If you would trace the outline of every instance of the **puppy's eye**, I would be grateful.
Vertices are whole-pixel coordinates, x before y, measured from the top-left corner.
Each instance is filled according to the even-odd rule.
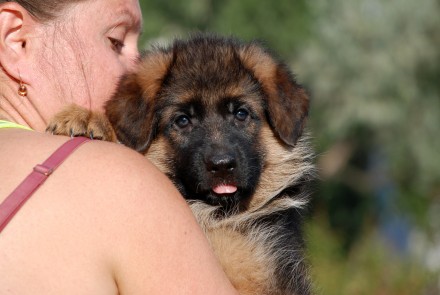
[[[179,128],[186,128],[191,122],[189,117],[185,115],[180,115],[180,116],[176,118],[175,123]]]
[[[245,121],[249,115],[249,112],[247,110],[240,108],[242,109],[238,109],[235,113],[235,118],[239,120],[240,121]]]

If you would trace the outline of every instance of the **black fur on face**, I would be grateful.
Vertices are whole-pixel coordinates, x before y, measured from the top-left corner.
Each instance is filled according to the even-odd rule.
[[[171,114],[164,123],[163,134],[170,146],[174,146],[173,174],[171,178],[184,196],[188,199],[199,199],[213,205],[221,205],[225,207],[231,207],[252,194],[257,184],[261,172],[262,156],[256,136],[260,124],[258,117],[254,115],[248,106],[237,100],[233,99],[221,100],[210,109],[202,108],[200,99],[176,107],[170,107],[166,110]]]
[[[232,208],[252,195],[257,184],[262,170],[263,154],[258,136],[264,116],[263,98],[258,84],[252,76],[241,64],[237,57],[229,51],[229,54],[205,51],[204,54],[194,54],[198,59],[192,58],[185,54],[178,55],[172,65],[157,99],[156,113],[160,115],[158,133],[165,138],[173,149],[172,173],[170,177],[184,196],[188,199],[198,199],[213,205],[220,205],[226,208]]]

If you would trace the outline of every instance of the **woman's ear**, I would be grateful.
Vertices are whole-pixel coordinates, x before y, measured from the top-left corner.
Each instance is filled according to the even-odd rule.
[[[29,48],[29,41],[32,34],[32,30],[35,30],[35,26],[37,23],[34,18],[30,15],[28,11],[16,2],[8,2],[0,4],[0,63],[4,70],[8,75],[16,80],[21,80],[26,84],[26,69],[30,67],[25,63],[28,58]]]

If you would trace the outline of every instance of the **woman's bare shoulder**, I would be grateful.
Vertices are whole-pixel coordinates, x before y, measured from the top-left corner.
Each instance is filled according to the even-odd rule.
[[[47,180],[35,193],[28,202],[27,207],[38,206],[44,207],[65,204],[66,211],[72,214],[65,217],[71,217],[79,211],[93,219],[93,213],[111,217],[110,219],[130,220],[134,225],[133,219],[140,215],[151,215],[158,211],[165,211],[161,207],[168,206],[171,212],[188,210],[185,202],[166,176],[162,173],[142,155],[130,149],[118,144],[98,141],[90,141],[83,144],[72,153],[50,176]],[[0,202],[32,171],[34,166],[43,162],[58,148],[70,138],[17,130],[16,132],[2,131],[0,135],[0,141],[5,144],[0,145],[0,178],[3,184],[0,188]],[[111,229],[115,230],[119,227],[123,228],[124,224],[120,223],[112,225]],[[8,137],[3,137],[9,132]]]
[[[155,294],[233,294],[232,287],[216,261],[202,233],[184,200],[165,175],[140,154],[117,144],[93,141],[82,145],[57,169],[11,221],[9,232],[16,245],[22,243],[29,253],[39,253],[37,257],[30,254],[26,261],[40,260],[52,267],[62,260],[50,260],[53,255],[53,249],[63,249],[57,254],[72,266],[78,265],[77,272],[81,273],[80,265],[91,263],[102,266],[106,273],[114,278],[121,294],[151,293]],[[0,166],[0,178],[7,177],[14,183],[21,181],[34,165],[42,162],[69,138],[39,134],[23,133],[9,134],[7,144],[0,146],[0,161],[6,160],[6,166],[20,162],[11,174]],[[81,251],[85,253],[101,253],[87,260],[87,256],[73,257],[68,253]],[[44,245],[44,239],[57,236],[49,248],[43,247],[37,249],[35,245]],[[5,132],[0,132],[0,142],[5,139]],[[60,264],[57,272],[64,272],[65,268]],[[0,196],[7,194],[0,186]],[[38,223],[38,233],[33,228]],[[9,267],[19,266],[15,263]],[[11,190],[13,185],[8,184]]]
[[[97,141],[89,141],[81,146],[69,156],[51,177],[55,178],[64,173],[68,173],[72,182],[91,183],[100,188],[132,185],[138,183],[138,176],[144,180],[138,185],[147,185],[155,181],[167,181],[148,160],[138,153],[119,144]],[[10,189],[28,174],[34,166],[43,162],[58,148],[70,138],[62,136],[53,136],[48,134],[18,130],[5,130],[0,133],[0,159],[2,163],[0,170],[0,176],[9,179],[4,183],[11,183]],[[137,187],[131,186],[133,190]]]

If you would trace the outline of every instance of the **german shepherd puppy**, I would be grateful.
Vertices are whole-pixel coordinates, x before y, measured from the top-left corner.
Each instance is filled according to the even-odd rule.
[[[307,201],[306,185],[313,175],[312,155],[302,134],[309,107],[309,100],[305,91],[295,80],[286,65],[280,62],[258,43],[243,43],[237,40],[209,35],[197,35],[187,40],[177,40],[168,47],[152,49],[142,57],[137,71],[122,77],[116,93],[106,106],[105,116],[91,113],[74,106],[59,114],[47,129],[57,134],[74,133],[78,135],[94,135],[106,140],[118,140],[122,143],[144,154],[168,176],[187,200],[210,242],[227,275],[240,294],[259,295],[311,294],[304,253],[301,212]]]

